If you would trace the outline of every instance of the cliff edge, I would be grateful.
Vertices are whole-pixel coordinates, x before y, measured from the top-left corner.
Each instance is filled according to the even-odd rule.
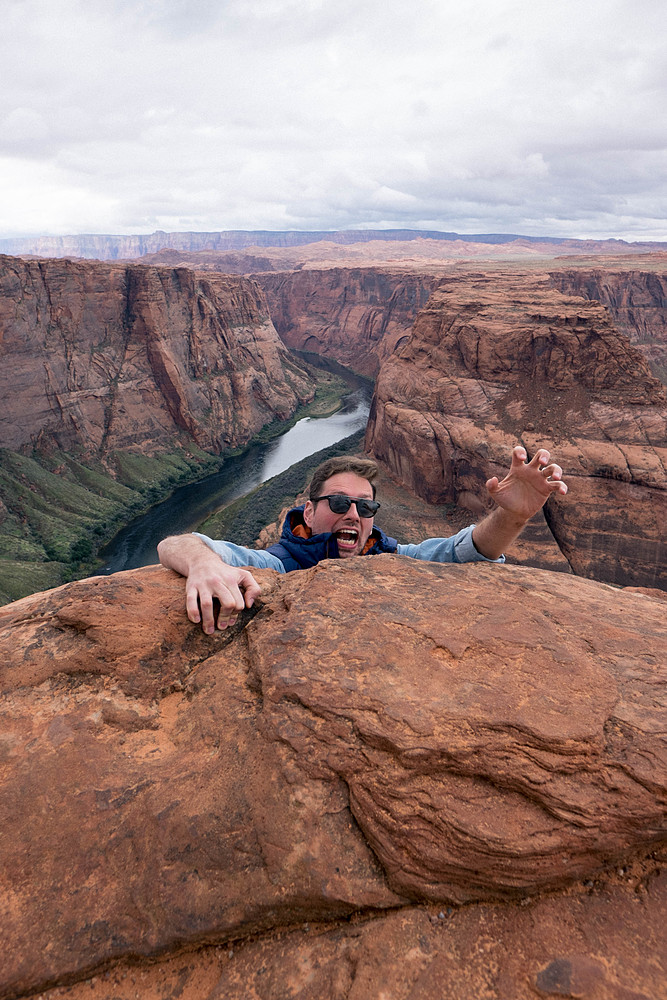
[[[667,853],[667,628],[661,595],[618,590],[605,584],[522,567],[417,563],[397,556],[330,562],[285,577],[259,572],[264,594],[233,629],[209,638],[184,617],[182,579],[159,567],[82,581],[21,600],[0,610],[0,798],[2,903],[0,996],[114,997],[141,989],[141,997],[367,998],[382,990],[397,1000],[455,994],[459,1000],[561,996],[644,998],[661,996],[667,970]]]

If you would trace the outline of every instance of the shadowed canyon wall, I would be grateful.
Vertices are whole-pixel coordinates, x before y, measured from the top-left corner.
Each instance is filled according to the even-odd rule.
[[[364,374],[375,376],[381,364],[407,337],[417,314],[441,279],[440,275],[387,268],[347,268],[341,267],[274,274],[265,272],[254,276],[265,292],[272,319],[281,338],[290,348],[320,354]]]
[[[571,488],[566,499],[551,499],[544,511],[550,529],[576,574],[619,583],[667,588],[665,529],[667,522],[667,401],[663,384],[652,375],[643,356],[611,322],[608,311],[598,303],[559,293],[545,273],[500,272],[445,278],[415,322],[411,338],[399,352],[386,359],[380,371],[366,439],[367,448],[430,503],[456,503],[479,511],[486,478],[504,473],[513,444],[521,441],[532,455],[538,446],[547,447],[562,465]]]
[[[60,260],[27,261],[6,257],[0,259],[0,393],[4,402],[0,418],[0,445],[13,449],[53,443],[65,450],[79,449],[88,454],[131,448],[147,452],[172,448],[181,433],[199,447],[217,452],[244,444],[270,420],[288,418],[313,392],[309,377],[288,354],[274,330],[260,289],[248,279],[213,274],[199,275],[189,269],[153,268]]]

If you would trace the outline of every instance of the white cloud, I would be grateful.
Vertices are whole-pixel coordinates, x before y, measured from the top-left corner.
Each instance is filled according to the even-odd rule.
[[[466,231],[667,239],[663,210],[667,198],[666,145],[662,123],[667,81],[663,0],[469,0],[424,0],[410,7],[399,0],[75,0],[5,0],[0,41],[0,236],[36,232],[138,232],[156,229],[323,228],[381,225]]]

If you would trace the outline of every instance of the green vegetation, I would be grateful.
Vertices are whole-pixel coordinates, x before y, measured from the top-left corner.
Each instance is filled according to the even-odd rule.
[[[116,452],[107,456],[106,462],[60,452],[26,455],[0,448],[0,604],[88,575],[98,567],[97,552],[130,520],[170,494],[176,486],[193,482],[221,468],[226,458],[246,449],[238,449],[223,456],[209,454],[190,442],[173,453],[151,456],[128,452]],[[328,372],[311,368],[311,374],[316,384],[315,396],[311,403],[299,408],[289,422],[276,420],[265,427],[249,445],[268,441],[282,433],[304,416],[334,413],[349,387],[344,380]],[[270,517],[260,523],[257,532],[269,521]]]
[[[0,604],[92,572],[96,565],[95,552],[132,517],[146,509],[171,491],[176,484],[199,478],[218,468],[221,460],[194,447],[178,453],[152,457],[123,453],[110,456],[110,468],[94,462],[84,463],[76,457],[65,453],[28,456],[0,448]]]
[[[290,504],[299,493],[305,489],[315,468],[329,457],[340,455],[354,454],[360,450],[365,432],[360,431],[329,447],[309,456],[255,489],[250,493],[210,516],[197,530],[214,538],[228,538],[241,545],[252,546],[263,527],[275,521],[284,507]]]
[[[348,384],[339,376],[322,370],[312,369],[312,373],[317,382],[315,394],[312,401],[298,408],[290,419],[286,421],[275,419],[264,427],[256,436],[251,443],[256,444],[267,443],[288,430],[301,419],[307,417],[319,417],[328,416],[334,413],[340,408],[342,397],[350,391]]]

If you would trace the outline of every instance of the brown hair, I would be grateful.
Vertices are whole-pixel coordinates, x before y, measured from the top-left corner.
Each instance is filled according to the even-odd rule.
[[[374,481],[380,473],[375,461],[347,456],[339,456],[328,459],[317,468],[313,474],[309,488],[309,497],[312,502],[320,496],[325,482],[332,476],[341,473],[351,473],[367,480],[372,487],[373,497],[377,494]]]

